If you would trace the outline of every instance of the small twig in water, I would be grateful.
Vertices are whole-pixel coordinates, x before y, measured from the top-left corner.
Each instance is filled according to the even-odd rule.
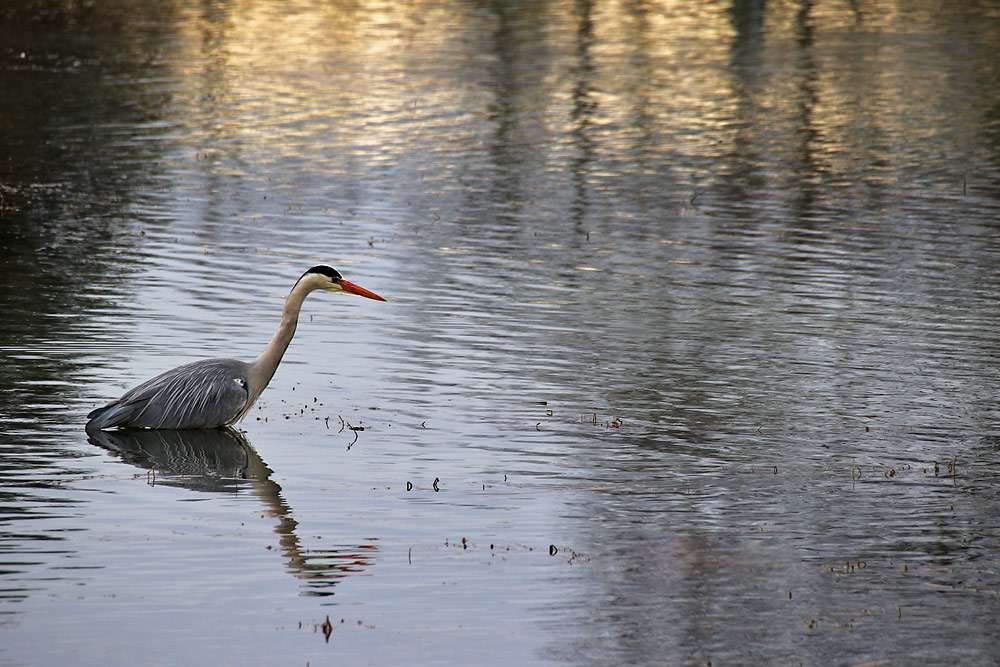
[[[354,438],[351,443],[347,447],[348,452],[357,441],[358,439],[358,432],[366,430],[364,426],[354,426],[347,422],[343,422],[347,425],[345,426],[354,433]],[[344,430],[342,426],[341,431]]]

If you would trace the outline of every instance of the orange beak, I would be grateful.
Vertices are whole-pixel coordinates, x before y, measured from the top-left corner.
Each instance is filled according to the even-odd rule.
[[[386,300],[373,292],[352,283],[346,280],[342,280],[338,283],[342,289],[350,293],[380,301],[386,301]]]

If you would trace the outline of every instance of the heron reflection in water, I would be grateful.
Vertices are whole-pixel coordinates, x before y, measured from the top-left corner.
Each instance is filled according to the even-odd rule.
[[[345,280],[337,270],[327,265],[317,265],[305,272],[295,284],[284,302],[281,322],[271,341],[253,362],[222,358],[200,360],[180,366],[153,378],[128,391],[118,399],[89,413],[88,432],[114,428],[182,429],[215,428],[231,425],[243,418],[269,383],[295,332],[302,303],[308,294],[319,289],[335,293],[357,295],[385,302],[385,298]]]
[[[341,578],[365,568],[373,563],[377,547],[371,543],[327,549],[307,549],[302,546],[296,531],[298,525],[282,495],[281,487],[271,479],[272,472],[243,434],[228,428],[219,429],[90,431],[88,435],[91,443],[116,453],[124,461],[139,468],[151,471],[150,483],[181,487],[204,492],[234,492],[248,485],[266,508],[265,514],[277,521],[274,529],[289,571],[304,582],[307,595],[322,596],[333,595],[333,587]]]

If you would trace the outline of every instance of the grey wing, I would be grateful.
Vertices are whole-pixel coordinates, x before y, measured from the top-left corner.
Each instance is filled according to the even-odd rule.
[[[190,363],[168,371],[134,388],[115,401],[89,414],[88,430],[118,427],[185,429],[190,428],[213,428],[233,423],[245,412],[249,399],[246,363],[228,359],[210,359]]]

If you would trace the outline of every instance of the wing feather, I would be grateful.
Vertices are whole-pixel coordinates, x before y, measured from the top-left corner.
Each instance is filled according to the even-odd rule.
[[[89,414],[88,429],[102,429],[120,427],[185,429],[190,428],[213,428],[233,423],[246,412],[249,400],[247,371],[249,365],[232,359],[211,359],[193,362],[173,369],[151,379],[128,391],[117,400]]]

